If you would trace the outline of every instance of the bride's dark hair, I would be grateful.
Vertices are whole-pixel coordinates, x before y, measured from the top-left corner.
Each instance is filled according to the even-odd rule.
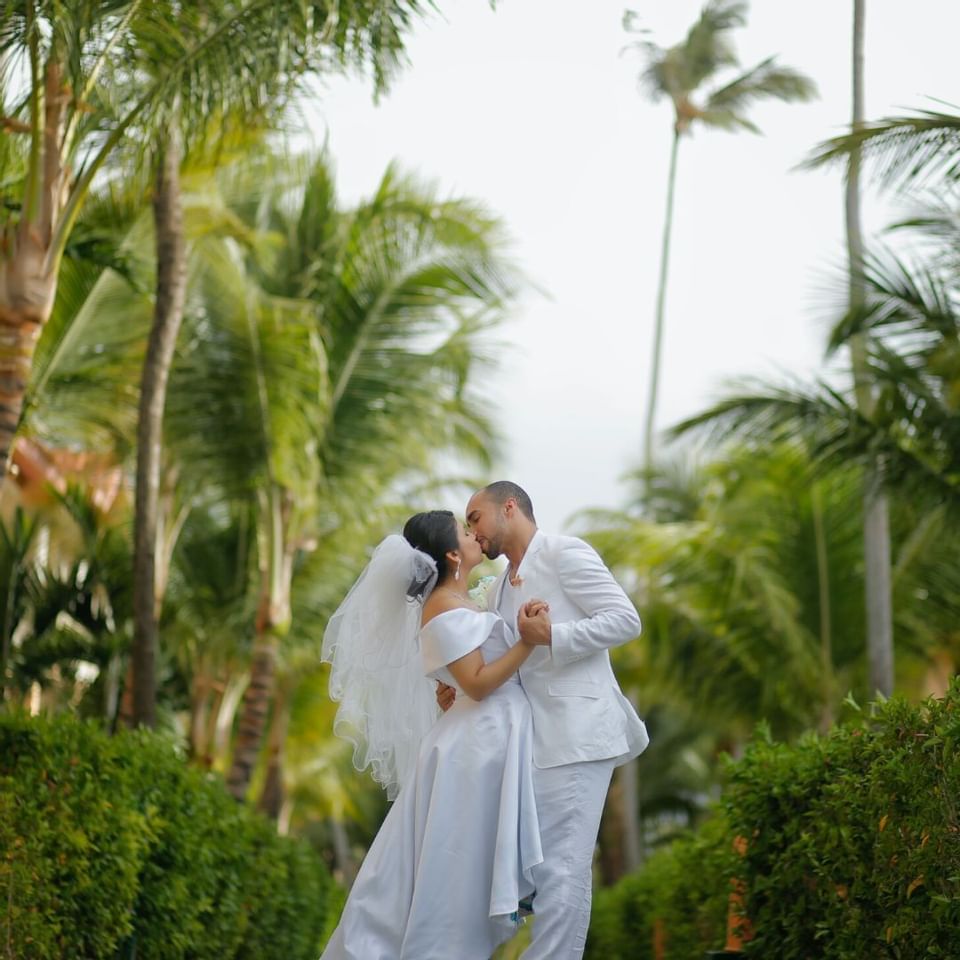
[[[457,522],[453,512],[446,510],[434,510],[416,514],[409,518],[403,527],[403,535],[410,545],[431,557],[437,565],[437,582],[442,582],[448,574],[450,566],[446,556],[448,551],[456,551],[459,546]],[[412,583],[408,592],[411,597],[422,599],[426,583]]]

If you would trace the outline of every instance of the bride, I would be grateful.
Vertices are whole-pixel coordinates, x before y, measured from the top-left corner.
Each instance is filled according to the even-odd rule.
[[[387,536],[327,627],[322,656],[331,662],[330,694],[340,702],[334,731],[354,743],[354,762],[358,769],[368,768],[395,801],[366,856],[322,960],[484,960],[516,931],[518,901],[532,895],[531,869],[543,861],[532,777],[532,731],[530,707],[515,673],[534,648],[523,640],[531,622],[548,617],[547,605],[533,600],[518,616],[519,643],[499,615],[478,610],[465,591],[470,572],[482,559],[481,547],[449,511],[431,511],[410,517],[401,536]],[[438,718],[433,683],[437,679],[460,691],[452,708]]]

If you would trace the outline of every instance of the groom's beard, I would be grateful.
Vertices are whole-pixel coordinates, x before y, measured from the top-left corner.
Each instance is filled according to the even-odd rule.
[[[494,532],[492,537],[481,537],[480,549],[483,551],[483,555],[489,560],[495,560],[503,554],[503,539],[507,531],[503,528],[507,525],[501,522],[494,525]]]
[[[488,539],[484,539],[482,550],[485,556],[490,560],[494,560],[503,554],[503,538],[502,533]]]

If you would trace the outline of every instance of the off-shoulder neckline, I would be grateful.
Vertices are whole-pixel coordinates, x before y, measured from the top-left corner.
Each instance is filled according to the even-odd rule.
[[[492,611],[482,611],[474,610],[468,607],[454,607],[436,614],[426,623],[421,626],[421,632],[427,629],[439,619],[453,613],[465,613],[477,616],[491,616],[498,619],[500,616]]]

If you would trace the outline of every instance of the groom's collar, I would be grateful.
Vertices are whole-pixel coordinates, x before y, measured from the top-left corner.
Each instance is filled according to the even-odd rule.
[[[521,562],[518,574],[522,580],[524,572],[528,567],[528,562],[539,552],[545,541],[545,536],[538,528],[528,545]],[[494,587],[494,603],[492,609],[497,610],[499,608],[504,587],[508,580],[509,566],[509,560],[507,566],[502,570]]]
[[[518,569],[517,574],[522,577],[523,573],[542,546],[545,538],[543,533],[537,528],[527,547]]]

